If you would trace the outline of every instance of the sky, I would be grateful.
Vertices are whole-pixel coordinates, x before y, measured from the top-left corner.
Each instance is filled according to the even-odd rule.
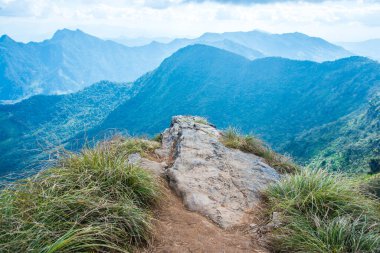
[[[151,38],[158,37],[168,37],[172,38],[185,37],[194,38],[206,32],[246,31],[255,30],[261,30],[273,33],[300,32],[313,36],[321,37],[333,42],[360,41],[375,38],[380,38],[380,0],[337,0],[333,1],[313,0],[296,1],[284,0],[0,0],[0,34],[7,34],[16,40],[25,42],[32,41],[39,41],[49,38],[58,29],[66,28],[73,29],[80,29],[86,32],[102,38],[116,38],[121,36],[130,38],[145,37]]]

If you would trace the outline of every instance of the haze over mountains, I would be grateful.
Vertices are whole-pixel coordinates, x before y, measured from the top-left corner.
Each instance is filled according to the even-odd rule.
[[[336,59],[353,55],[344,49],[319,38],[310,37],[300,33],[278,34],[271,34],[259,31],[226,33],[221,34],[207,33],[196,39],[177,39],[169,43],[163,43],[153,42],[148,45],[135,47],[129,47],[110,41],[106,41],[87,34],[79,30],[73,31],[65,29],[57,31],[51,39],[38,43],[33,42],[25,44],[14,41],[9,37],[5,35],[0,38],[0,100],[17,100],[37,94],[57,94],[75,92],[101,80],[106,80],[120,82],[126,82],[133,81],[145,73],[154,69],[166,58],[179,49],[192,44],[204,44],[227,50],[243,56],[249,59],[253,59],[271,56],[276,56],[300,60],[324,61]]]
[[[356,54],[368,57],[378,61],[380,61],[380,39],[373,39],[369,40],[360,42],[352,42],[340,43],[340,45],[341,45],[352,52]]]
[[[109,129],[116,129],[136,135],[147,134],[153,135],[163,130],[171,116],[181,114],[194,114],[206,117],[220,128],[224,128],[230,125],[236,126],[245,132],[252,132],[270,143],[273,148],[293,154],[297,160],[308,164],[318,158],[325,148],[333,145],[336,138],[326,139],[316,137],[315,141],[307,136],[318,133],[316,129],[324,129],[326,136],[342,133],[344,129],[330,128],[329,124],[344,122],[349,125],[352,131],[362,133],[354,135],[358,143],[368,142],[361,150],[348,147],[346,153],[361,166],[358,170],[369,172],[377,144],[369,141],[379,137],[378,125],[379,115],[373,107],[373,100],[380,88],[380,64],[364,57],[351,57],[329,62],[320,63],[272,57],[252,60],[228,51],[205,45],[193,45],[181,49],[168,58],[155,70],[143,76],[132,84],[119,85],[108,82],[92,86],[79,93],[57,96],[35,96],[17,104],[0,106],[0,124],[1,128],[0,151],[0,159],[3,163],[2,173],[19,170],[32,161],[37,161],[50,153],[52,147],[60,144],[71,147],[84,138],[102,138]],[[294,144],[301,138],[308,140],[313,150],[305,149],[304,153],[299,151],[300,145]],[[370,155],[362,159],[359,154],[365,148]],[[341,136],[343,142],[351,142],[349,134]],[[358,124],[350,124],[352,116],[357,119]],[[318,164],[323,164],[323,159],[318,159]],[[336,165],[333,169],[345,169]]]

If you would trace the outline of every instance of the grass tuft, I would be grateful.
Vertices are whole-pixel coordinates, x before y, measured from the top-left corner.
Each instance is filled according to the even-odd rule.
[[[340,174],[330,174],[322,170],[302,170],[293,175],[289,175],[277,183],[270,186],[266,193],[271,211],[280,212],[284,225],[275,230],[271,236],[273,248],[277,252],[329,252],[336,253],[359,252],[379,252],[380,248],[380,206],[378,201],[361,192],[361,186],[357,180],[345,177]]]
[[[200,124],[209,125],[209,123],[207,119],[202,117],[197,117],[197,119],[193,121],[196,123]]]
[[[299,167],[288,157],[278,154],[272,150],[262,141],[258,139],[252,135],[243,135],[235,128],[230,128],[224,131],[221,140],[221,142],[227,147],[241,150],[241,151],[254,154],[265,159],[268,164],[282,173],[292,173],[298,171]]]
[[[160,147],[161,143],[161,141],[155,140],[156,139],[151,140],[140,138],[126,138],[121,136],[117,136],[112,139],[109,143],[112,144],[111,146],[117,154],[123,157],[126,157],[131,154],[137,153],[141,155],[142,157],[155,159],[156,157],[154,151]],[[104,144],[108,145],[108,141],[103,143]]]
[[[126,157],[129,153],[141,150],[145,152],[151,150],[151,143],[125,139],[121,141],[112,141],[100,144],[93,149],[85,149],[79,154],[69,154],[67,158],[62,159],[56,167],[44,171],[33,177],[19,181],[1,191],[0,196],[0,247],[2,252],[128,252],[149,242],[152,225],[151,208],[156,204],[160,197],[160,188],[154,177],[142,168],[128,164]]]

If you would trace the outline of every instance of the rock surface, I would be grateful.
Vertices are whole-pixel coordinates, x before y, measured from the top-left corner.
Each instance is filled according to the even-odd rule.
[[[223,228],[227,228],[243,223],[245,218],[260,202],[260,192],[266,188],[269,184],[279,179],[280,175],[272,168],[266,164],[263,159],[254,155],[225,147],[219,140],[221,133],[213,126],[205,122],[203,118],[188,116],[177,116],[172,119],[171,127],[166,129],[162,135],[162,148],[157,150],[157,154],[167,161],[169,165],[165,172],[170,185],[183,200],[187,208],[200,213],[208,217]]]
[[[152,172],[154,174],[158,176],[159,176],[163,175],[164,171],[164,170],[166,167],[167,166],[165,162],[158,162],[143,158],[137,153],[135,153],[128,156],[128,163],[134,164],[140,166],[145,169]]]

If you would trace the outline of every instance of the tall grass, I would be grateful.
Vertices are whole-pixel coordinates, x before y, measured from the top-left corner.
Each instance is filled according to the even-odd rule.
[[[136,147],[132,145],[135,141],[113,141],[99,145],[93,149],[85,149],[79,154],[69,154],[67,158],[62,159],[56,167],[44,171],[33,177],[17,182],[0,192],[0,252],[129,252],[138,247],[149,242],[152,224],[151,209],[159,199],[160,195],[159,185],[148,172],[136,166],[128,164],[126,158],[129,153],[136,150],[145,150],[146,146]]]
[[[286,177],[278,183],[274,184],[267,190],[266,194],[271,211],[281,212],[283,225],[276,229],[271,236],[273,248],[277,252],[313,252],[349,253],[380,252],[380,206],[378,201],[361,192],[360,184],[356,180],[345,177],[339,174],[330,174],[322,170],[303,170]]]
[[[260,157],[264,158],[269,165],[283,173],[291,173],[299,170],[298,166],[288,157],[279,154],[270,149],[264,142],[257,138],[252,135],[243,135],[235,128],[229,128],[224,131],[221,140],[221,142],[227,147],[241,150],[241,151],[254,154]]]

